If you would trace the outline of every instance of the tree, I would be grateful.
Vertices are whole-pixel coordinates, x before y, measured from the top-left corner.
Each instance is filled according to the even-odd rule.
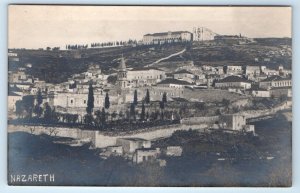
[[[164,118],[164,110],[165,106],[163,101],[160,102],[161,116],[162,121]]]
[[[88,125],[92,125],[93,120],[93,116],[90,114],[86,114],[84,117],[84,123]],[[68,123],[72,122],[71,116],[67,116],[70,117],[68,119]]]
[[[134,92],[134,95],[133,104],[136,105],[138,104],[137,91],[136,89]]]
[[[101,112],[102,111],[98,110],[96,112],[95,110],[96,119],[95,120],[96,126],[100,126],[101,124]]]
[[[132,103],[131,102],[130,109],[130,117],[131,117],[135,118],[133,119],[136,120],[136,116],[135,113],[136,115],[135,109],[135,105]]]
[[[119,111],[119,115],[118,113],[119,119],[123,119],[124,115],[122,111]]]
[[[225,107],[228,107],[230,103],[230,100],[223,98],[222,103]]]
[[[42,115],[43,111],[42,107],[40,105],[42,104],[43,100],[42,96],[41,91],[39,88],[36,96],[36,104],[33,110],[34,110],[34,113],[38,116],[36,117],[40,117]]]
[[[92,83],[89,84],[89,89],[88,98],[86,111],[88,115],[89,113],[89,116],[92,112],[94,107],[94,94],[93,90]]]
[[[117,116],[117,114],[115,110],[111,115],[111,120],[113,121]]]
[[[165,91],[163,94],[162,101],[163,103],[167,103],[167,96]]]
[[[102,108],[101,117],[101,122],[103,126],[106,122],[106,117],[105,108]]]
[[[20,117],[23,118],[25,107],[24,109],[23,101],[22,100],[18,100],[17,102],[16,100],[15,107],[16,105],[16,110],[15,111],[16,115],[20,118]]]
[[[42,96],[41,91],[39,88],[37,94],[36,98],[37,104],[40,105],[42,104],[43,100]]]
[[[142,106],[142,108],[140,118],[142,121],[145,119],[145,106],[143,101]]]
[[[110,105],[110,102],[108,93],[106,93],[105,102],[105,108],[108,109],[109,109]]]
[[[32,113],[34,105],[34,97],[31,95],[25,95],[27,96],[23,96],[22,101],[24,108],[24,109],[26,112],[26,116],[27,118],[31,118],[32,117]]]
[[[48,103],[45,103],[44,114],[44,119],[50,122],[52,118],[52,110]]]
[[[145,99],[145,103],[148,104],[150,103],[150,98],[149,89],[147,89]]]

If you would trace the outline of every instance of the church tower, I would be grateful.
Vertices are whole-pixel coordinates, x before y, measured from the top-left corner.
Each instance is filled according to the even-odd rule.
[[[117,78],[116,85],[118,89],[118,94],[121,94],[122,89],[127,88],[127,73],[125,61],[123,56],[122,56],[120,64],[118,68]]]

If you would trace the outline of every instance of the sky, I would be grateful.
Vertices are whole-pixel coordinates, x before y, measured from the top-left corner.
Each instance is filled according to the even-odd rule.
[[[172,31],[184,30],[192,32],[193,27],[206,27],[219,34],[228,35],[232,35],[241,34],[250,38],[269,37],[292,37],[291,16],[293,10],[289,7],[206,7],[187,6],[183,7],[143,6],[77,6],[21,5],[10,5],[8,9],[8,48],[22,48],[33,49],[58,46],[64,48],[66,44],[89,44],[93,42],[101,42],[134,39],[141,40],[144,34],[150,33]]]

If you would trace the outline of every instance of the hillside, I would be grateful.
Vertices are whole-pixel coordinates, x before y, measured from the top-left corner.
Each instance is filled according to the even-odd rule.
[[[72,74],[79,73],[86,71],[90,63],[98,64],[104,73],[114,72],[119,63],[119,60],[122,55],[125,57],[127,66],[134,68],[149,65],[160,59],[165,58],[162,62],[172,69],[173,65],[179,66],[182,63],[193,61],[196,66],[209,65],[260,65],[264,65],[270,68],[276,68],[280,65],[284,65],[285,68],[291,69],[291,39],[283,38],[265,38],[263,39],[255,39],[256,43],[244,45],[217,45],[213,44],[209,45],[197,42],[190,44],[185,44],[181,43],[152,46],[124,47],[106,48],[75,50],[48,51],[44,50],[11,50],[19,55],[20,62],[9,62],[9,70],[13,70],[17,67],[23,67],[28,63],[32,64],[32,68],[28,69],[28,73],[34,76],[51,83],[58,83],[66,81]],[[181,54],[168,58],[171,55],[183,51]],[[160,63],[152,65],[160,67]],[[265,61],[266,58],[271,61]]]

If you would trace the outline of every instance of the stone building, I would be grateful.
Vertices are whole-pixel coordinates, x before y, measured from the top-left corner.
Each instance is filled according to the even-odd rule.
[[[8,110],[11,111],[15,111],[16,109],[16,105],[15,105],[17,101],[22,100],[22,96],[13,92],[9,92],[8,95],[8,102],[7,100],[8,104]]]
[[[215,83],[215,88],[235,88],[246,89],[250,89],[251,87],[251,82],[249,80],[242,78],[238,76],[229,76],[225,78],[220,80]]]
[[[245,116],[232,114],[233,115],[223,115],[220,117],[220,121],[221,123],[225,129],[235,130],[239,130],[239,131],[243,129],[246,124],[246,120]]]
[[[158,148],[140,148],[142,149],[137,149],[133,155],[133,163],[137,163],[137,164],[147,161],[156,161],[156,159],[160,153],[160,149]]]
[[[239,75],[243,74],[242,66],[236,65],[227,65],[226,67],[225,65],[226,74],[231,75]]]
[[[143,44],[149,45],[154,44],[160,44],[176,42],[185,42],[192,41],[192,33],[187,31],[175,31],[173,32],[169,31],[167,32],[155,33],[151,34],[147,34],[143,36]]]
[[[287,77],[275,76],[271,76],[265,79],[260,82],[259,83],[259,87],[264,89],[279,88],[287,88],[292,86],[292,83],[291,78]]]
[[[171,78],[167,79],[166,79],[158,83],[157,86],[163,87],[167,87],[177,89],[184,88],[186,86],[191,86],[195,85],[186,81],[174,79],[169,79]]]
[[[128,82],[131,86],[132,87],[139,87],[155,85],[166,78],[166,74],[165,71],[161,70],[161,69],[149,67],[144,67],[146,68],[138,68],[130,70],[127,73],[127,78]]]
[[[261,71],[261,70],[260,66],[246,66],[245,75],[248,76],[255,76],[260,75]]]
[[[166,155],[169,156],[181,156],[182,154],[183,149],[182,148],[181,146],[168,146],[166,149]]]
[[[195,78],[196,76],[192,73],[184,69],[173,73],[173,75],[174,79],[181,80],[191,83],[195,83]]]
[[[125,153],[134,153],[135,151],[135,150],[143,148],[151,148],[151,141],[146,140],[141,138],[118,138],[116,141],[116,145],[118,146],[122,146],[124,154]]]

